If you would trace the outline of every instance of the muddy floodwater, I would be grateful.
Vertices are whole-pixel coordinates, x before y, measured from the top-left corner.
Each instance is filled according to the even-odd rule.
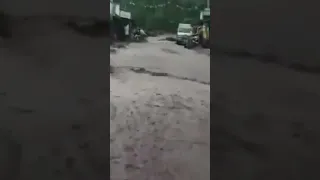
[[[187,179],[209,179],[210,175],[210,90],[209,67],[205,65],[209,63],[209,56],[185,49],[170,42],[160,41],[161,37],[149,39],[147,43],[130,44],[125,48],[121,48],[111,55],[111,63],[115,70],[110,79],[111,118],[110,124],[111,146],[111,179],[130,179],[134,180],[147,179],[161,180],[166,179],[170,180]],[[191,72],[187,72],[194,64],[196,67]],[[195,64],[196,59],[201,63]]]

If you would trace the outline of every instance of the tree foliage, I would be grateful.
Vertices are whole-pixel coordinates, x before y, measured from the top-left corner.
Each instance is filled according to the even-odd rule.
[[[178,23],[183,22],[194,23],[199,21],[200,12],[205,6],[205,0],[203,2],[203,4],[200,4],[199,1],[190,1],[181,2],[181,0],[124,0],[120,1],[121,10],[131,11],[132,17],[136,22],[140,26],[147,29],[152,30],[175,31],[177,27]]]

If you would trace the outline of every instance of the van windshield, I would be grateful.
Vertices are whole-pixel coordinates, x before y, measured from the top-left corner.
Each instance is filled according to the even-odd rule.
[[[178,32],[184,33],[188,33],[192,32],[192,28],[180,28],[179,27]]]

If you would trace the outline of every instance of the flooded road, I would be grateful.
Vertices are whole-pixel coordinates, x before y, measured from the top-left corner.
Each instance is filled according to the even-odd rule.
[[[115,69],[115,73],[110,76],[111,120],[110,124],[111,138],[111,179],[128,179],[132,180],[147,179],[161,180],[166,179],[176,180],[181,179],[210,179],[210,173],[210,108],[210,56],[188,50],[171,42],[161,41],[162,37],[150,38],[148,43],[133,43],[111,55],[111,63]]]

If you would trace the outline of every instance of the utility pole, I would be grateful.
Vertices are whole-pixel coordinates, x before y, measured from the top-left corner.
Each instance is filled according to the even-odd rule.
[[[210,8],[210,0],[207,0],[207,8]]]

